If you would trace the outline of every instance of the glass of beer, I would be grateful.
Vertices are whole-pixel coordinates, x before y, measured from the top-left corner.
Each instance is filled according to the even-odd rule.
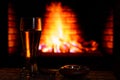
[[[26,71],[26,75],[29,76],[34,75],[38,72],[38,68],[36,60],[37,56],[37,54],[39,43],[41,32],[41,18],[39,17],[21,17],[20,20],[20,30],[22,45],[22,54],[23,54],[26,61],[25,60],[25,65],[24,67]]]

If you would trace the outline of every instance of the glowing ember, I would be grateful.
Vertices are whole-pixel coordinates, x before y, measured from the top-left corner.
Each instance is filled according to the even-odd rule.
[[[62,53],[66,53],[68,52],[73,53],[77,52],[81,53],[85,51],[94,51],[96,50],[98,45],[96,45],[98,44],[94,41],[87,42],[87,44],[82,44],[85,42],[83,38],[82,37],[82,32],[78,29],[77,20],[76,16],[75,15],[72,11],[72,10],[67,7],[63,7],[61,3],[59,2],[60,3],[55,2],[57,3],[53,3],[47,6],[46,9],[47,10],[45,16],[43,25],[43,29],[40,41],[39,50],[41,50],[43,52],[47,52]],[[90,46],[92,47],[87,47],[88,44],[92,45]]]

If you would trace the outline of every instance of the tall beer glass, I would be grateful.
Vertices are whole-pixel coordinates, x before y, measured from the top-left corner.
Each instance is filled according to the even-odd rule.
[[[39,43],[41,32],[41,18],[37,17],[21,17],[20,20],[20,30],[22,45],[22,53],[23,53],[26,60],[25,66],[25,70],[28,72],[26,74],[29,76],[35,74],[38,70],[38,68],[36,60],[37,54]]]

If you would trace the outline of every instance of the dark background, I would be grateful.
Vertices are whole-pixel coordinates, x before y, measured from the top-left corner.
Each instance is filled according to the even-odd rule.
[[[1,64],[5,62],[4,61],[8,53],[7,50],[7,44],[8,46],[7,39],[7,25],[8,27],[7,22],[7,2],[5,1],[0,1],[0,6],[1,4],[0,11],[0,64],[3,65]]]

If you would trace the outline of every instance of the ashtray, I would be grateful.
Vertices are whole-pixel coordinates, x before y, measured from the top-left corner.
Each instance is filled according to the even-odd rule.
[[[73,65],[65,65],[61,67],[60,66],[59,72],[60,74],[66,77],[82,77],[82,78],[86,76],[89,72],[90,71],[89,67],[81,65],[77,65],[71,64]]]

